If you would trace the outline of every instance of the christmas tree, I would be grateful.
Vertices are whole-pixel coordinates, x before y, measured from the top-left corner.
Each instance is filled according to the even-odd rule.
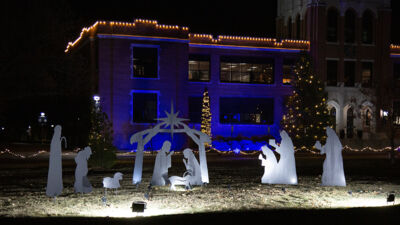
[[[286,107],[287,111],[281,122],[282,128],[289,133],[295,146],[299,148],[305,147],[310,149],[318,139],[322,143],[324,143],[326,139],[326,127],[332,125],[331,118],[328,112],[326,100],[327,100],[327,94],[324,90],[324,86],[320,80],[315,75],[312,68],[311,59],[309,55],[304,52],[294,66],[293,70],[295,77],[292,82],[293,92],[286,102]]]
[[[105,168],[111,168],[115,164],[116,158],[116,147],[112,144],[113,140],[112,133],[112,123],[110,122],[106,113],[102,111],[100,104],[97,99],[97,101],[92,103],[90,115],[91,121],[91,125],[89,135],[89,145],[92,151],[92,154],[89,160],[89,163],[91,166]]]
[[[211,137],[212,137],[211,130],[211,118],[210,103],[210,99],[208,94],[208,90],[206,87],[205,90],[203,94],[202,108],[201,123],[201,131]]]

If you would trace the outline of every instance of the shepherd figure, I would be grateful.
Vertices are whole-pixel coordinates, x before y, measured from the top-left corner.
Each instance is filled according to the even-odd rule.
[[[50,146],[49,165],[47,184],[46,191],[46,195],[50,197],[55,197],[61,194],[63,189],[62,170],[62,150],[61,143],[63,139],[66,147],[66,141],[65,137],[61,137],[61,132],[62,128],[60,125],[56,125],[54,129],[54,133],[51,142]]]
[[[90,157],[92,153],[91,148],[88,146],[81,151],[76,155],[75,160],[76,164],[77,164],[75,172],[75,181],[74,188],[76,193],[89,193],[92,191],[92,187],[87,177],[88,170],[88,166],[87,162]]]
[[[157,153],[156,157],[155,162],[152,179],[151,180],[151,185],[154,186],[162,186],[166,185],[169,181],[168,176],[168,170],[171,166],[171,157],[173,153],[174,152],[170,152],[171,144],[168,140],[163,143],[162,149]]]

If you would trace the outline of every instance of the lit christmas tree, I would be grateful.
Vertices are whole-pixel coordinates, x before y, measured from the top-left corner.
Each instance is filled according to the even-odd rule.
[[[326,127],[332,125],[332,121],[327,108],[327,94],[324,90],[324,86],[315,75],[312,68],[311,59],[308,54],[304,53],[295,64],[293,71],[294,71],[295,77],[292,83],[293,89],[293,94],[288,99],[286,105],[287,113],[283,117],[281,124],[283,129],[287,131],[293,140],[294,145],[298,148],[305,147],[309,149],[313,146],[318,139],[322,143],[324,143],[326,139]]]
[[[212,137],[211,130],[211,117],[210,105],[210,101],[207,88],[205,88],[205,90],[203,94],[202,108],[201,123],[201,131],[211,137]]]
[[[112,133],[112,123],[110,122],[106,113],[102,111],[99,100],[95,100],[91,107],[90,117],[91,119],[91,125],[89,135],[89,146],[91,147],[92,153],[91,157],[89,159],[89,164],[92,166],[104,168],[111,168],[115,164],[116,158],[116,147],[112,144],[113,140]]]

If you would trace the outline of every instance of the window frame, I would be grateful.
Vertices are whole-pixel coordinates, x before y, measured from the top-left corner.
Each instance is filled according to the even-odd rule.
[[[134,95],[135,93],[146,94],[156,94],[157,96],[157,104],[156,102],[157,111],[156,109],[157,118],[154,118],[157,119],[160,118],[159,112],[160,110],[160,91],[156,90],[131,90],[130,95],[130,124],[133,125],[138,125],[136,124],[145,125],[149,125],[157,123],[157,122],[158,121],[154,120],[154,122],[134,122],[134,111],[133,107],[134,107],[133,103],[134,99]]]
[[[276,83],[275,68],[275,58],[271,57],[256,57],[234,56],[222,55],[220,56],[219,67],[219,83],[224,84],[233,84],[256,85],[275,85]],[[244,82],[240,81],[241,80],[243,76],[242,77],[241,65],[243,64],[250,65],[250,67],[256,65],[260,65],[262,70],[263,66],[270,64],[272,65],[272,83],[253,82],[251,79],[251,75],[252,71],[248,73],[249,77],[249,82]],[[230,64],[228,73],[230,74],[230,78],[228,82],[228,80],[223,80],[221,79],[222,75],[222,63]],[[232,80],[232,73],[233,75],[232,68],[232,64],[238,64],[239,67],[237,71],[236,70],[234,71],[239,73],[239,80],[239,81],[233,81]],[[268,62],[262,63],[258,63],[258,62],[263,60],[270,61]]]
[[[160,47],[159,45],[145,44],[140,44],[134,43],[130,45],[130,78],[133,79],[153,80],[159,80],[160,78]],[[134,72],[134,64],[133,60],[134,56],[134,51],[133,51],[135,47],[140,48],[156,48],[157,50],[157,76],[155,77],[135,77]]]
[[[188,58],[188,74],[187,79],[189,82],[193,82],[208,83],[211,81],[211,55],[201,54],[190,54]],[[190,69],[190,61],[208,62],[209,64],[208,67],[208,80],[193,80],[189,79],[189,75],[191,70]],[[192,59],[194,58],[207,58],[207,59],[204,60],[200,59]],[[208,59],[208,61],[206,60]],[[199,69],[198,71],[200,71]]]

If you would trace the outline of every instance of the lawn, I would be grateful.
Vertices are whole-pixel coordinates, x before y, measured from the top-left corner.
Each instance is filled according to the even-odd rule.
[[[306,154],[296,154],[298,186],[260,184],[263,169],[256,155],[248,156],[219,155],[211,152],[208,156],[208,163],[210,183],[205,186],[197,186],[188,191],[179,186],[176,191],[171,191],[168,186],[162,187],[155,187],[148,192],[148,185],[151,177],[155,155],[145,155],[142,183],[137,187],[131,184],[134,157],[119,157],[117,165],[111,170],[90,169],[88,176],[94,188],[93,192],[89,194],[75,194],[73,188],[75,166],[73,160],[73,154],[66,154],[63,159],[63,175],[64,187],[63,194],[55,198],[50,198],[45,195],[45,190],[47,179],[47,159],[45,155],[28,159],[20,159],[16,157],[0,157],[1,166],[0,183],[0,216],[6,217],[128,217],[138,216],[131,212],[130,207],[133,201],[147,201],[147,209],[140,217],[187,214],[240,212],[278,209],[282,210],[291,209],[299,210],[318,209],[346,209],[356,207],[387,207],[386,197],[389,192],[393,192],[399,197],[400,190],[399,165],[391,166],[382,154],[367,154],[363,153],[344,155],[344,163],[347,187],[325,187],[320,185],[323,159],[321,156]],[[108,191],[106,197],[106,204],[101,200],[105,193],[101,183],[103,177],[111,176],[116,172],[121,172],[125,175],[121,183],[121,188],[116,191]],[[181,154],[175,154],[168,174],[181,176],[184,171]],[[145,193],[149,194],[149,199],[144,198]],[[400,203],[397,199],[395,204]]]

